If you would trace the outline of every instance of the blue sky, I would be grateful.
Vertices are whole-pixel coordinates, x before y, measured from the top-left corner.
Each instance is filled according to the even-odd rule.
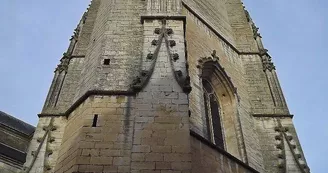
[[[328,118],[326,113],[328,93],[328,73],[326,69],[328,62],[326,55],[328,35],[328,14],[328,1],[324,0],[244,0],[246,7],[260,30],[265,46],[269,51],[276,66],[278,75],[291,112],[294,116],[294,122],[310,168],[315,173],[324,173],[328,169],[326,165],[328,152],[326,145],[328,141]],[[53,76],[53,71],[68,46],[68,41],[90,0],[61,0],[51,1],[33,0],[29,1],[15,0],[2,0],[0,8],[0,66],[0,109],[31,124],[36,125],[38,120],[37,115],[41,110]]]

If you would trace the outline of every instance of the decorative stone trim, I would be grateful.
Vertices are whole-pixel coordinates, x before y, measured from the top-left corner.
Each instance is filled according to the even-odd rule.
[[[186,20],[186,16],[180,15],[173,16],[163,15],[142,15],[141,18],[141,23],[143,24],[145,20],[180,20],[184,21],[185,24]]]
[[[239,101],[239,96],[238,96],[237,89],[232,82],[231,78],[229,77],[224,68],[220,65],[219,61],[220,59],[216,54],[216,50],[212,50],[214,51],[211,53],[211,57],[201,57],[198,61],[198,65],[196,67],[201,70],[203,70],[205,64],[209,62],[211,62],[214,67],[216,67],[221,74],[222,76],[227,82],[230,88],[238,97],[238,99]],[[202,74],[202,72],[199,73]]]
[[[298,166],[302,173],[308,173],[309,171],[308,167],[305,163],[301,163],[301,160],[302,156],[300,153],[296,153],[297,147],[296,145],[291,143],[294,139],[292,135],[288,134],[289,128],[287,127],[283,127],[281,122],[279,118],[278,121],[278,125],[279,126],[275,127],[275,131],[279,133],[275,138],[277,141],[277,136],[279,136],[279,141],[281,141],[280,143],[275,146],[283,152],[280,154],[278,154],[278,158],[284,160],[284,164],[283,165],[279,165],[279,168],[284,169],[284,173],[287,172],[287,168],[286,151],[284,143],[285,142],[287,143],[293,156]]]
[[[262,52],[261,55],[262,53],[261,57],[263,66],[263,71],[266,71],[267,70],[271,72],[271,71],[276,69],[274,63],[273,64],[272,59],[270,55],[266,52],[267,50],[265,51],[260,51]]]
[[[40,140],[40,142],[38,138],[39,145],[36,151],[32,151],[31,154],[33,157],[32,161],[30,165],[24,169],[24,173],[29,173],[35,163],[36,160],[39,153],[40,153],[41,149],[45,142],[49,142],[44,140],[48,137],[46,136],[51,137],[50,135],[51,131],[55,131],[57,129],[53,124],[54,120],[53,116],[50,120],[49,125],[42,128],[45,132],[43,136]],[[52,150],[47,147],[45,156],[49,157],[53,152]],[[47,169],[45,170],[49,170],[48,168],[52,169],[51,168],[50,166],[46,168],[47,164],[46,164],[43,166]]]
[[[154,45],[154,44],[157,46],[154,52],[155,53],[150,53],[147,55],[147,59],[152,61],[150,68],[147,70],[143,70],[141,71],[139,76],[137,76],[135,80],[133,80],[131,87],[134,92],[140,92],[143,88],[148,82],[150,78],[154,71],[157,60],[162,43],[164,39],[164,34],[166,31],[164,23],[160,31],[158,40],[153,40],[151,44]],[[157,33],[158,31],[157,27],[154,32]]]
[[[70,55],[69,55],[66,53],[64,53],[62,59],[61,57],[60,63],[55,70],[56,73],[58,71],[60,73],[64,71],[66,73],[68,69],[68,66],[71,58]]]
[[[164,41],[169,58],[172,70],[174,73],[175,78],[180,86],[183,90],[184,92],[189,93],[190,93],[191,89],[190,82],[190,78],[187,73],[185,76],[181,70],[176,70],[175,67],[174,62],[175,62],[179,59],[179,55],[177,54],[172,54],[171,52],[171,48],[175,46],[177,44],[175,40],[169,40],[168,37],[171,34],[173,34],[173,30],[170,28],[166,28],[166,19],[162,19],[162,27],[160,30],[159,28],[155,28],[154,33],[159,34],[159,36],[158,40],[153,40],[150,45],[157,46],[154,52],[155,53],[149,53],[147,56],[147,60],[151,60],[151,64],[149,68],[146,70],[142,70],[140,73],[133,82],[132,81],[131,87],[134,92],[139,92],[145,87],[154,71],[158,57],[161,46],[163,42]]]

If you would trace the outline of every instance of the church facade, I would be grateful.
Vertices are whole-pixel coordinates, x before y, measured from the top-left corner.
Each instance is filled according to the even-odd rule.
[[[32,139],[28,148],[23,172],[32,173],[52,172],[59,173],[107,173],[111,172],[124,173],[211,173],[215,172],[224,173],[263,173],[310,173],[292,121],[293,116],[289,111],[271,58],[262,43],[258,29],[240,0],[93,0],[77,26],[68,48],[55,71],[54,78]]]

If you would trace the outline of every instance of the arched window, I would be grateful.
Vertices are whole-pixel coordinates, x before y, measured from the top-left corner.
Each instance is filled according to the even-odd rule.
[[[219,59],[214,50],[211,57],[204,57],[198,60],[197,68],[200,68],[199,79],[199,86],[202,86],[204,101],[199,103],[202,114],[202,126],[203,134],[207,135],[207,139],[220,148],[223,149],[234,156],[241,159],[246,160],[245,148],[241,125],[239,117],[239,109],[238,104],[239,100],[236,88],[235,87],[225,70],[219,63]]]
[[[204,102],[206,118],[207,122],[207,126],[209,137],[215,145],[223,149],[224,149],[224,144],[222,128],[221,124],[220,109],[220,105],[213,88],[210,83],[206,80],[202,80],[204,95]]]

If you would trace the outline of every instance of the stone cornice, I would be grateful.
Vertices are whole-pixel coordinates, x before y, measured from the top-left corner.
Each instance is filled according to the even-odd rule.
[[[71,55],[71,59],[74,58],[85,58],[85,55]]]
[[[276,118],[282,118],[280,117],[287,118],[292,118],[295,116],[291,114],[252,114],[254,118],[255,117],[261,117]]]
[[[171,15],[173,16],[167,15],[142,15],[141,18],[141,23],[143,24],[145,20],[164,20],[162,19],[169,20],[180,20],[184,21],[185,24],[186,20],[186,16],[182,15]]]

